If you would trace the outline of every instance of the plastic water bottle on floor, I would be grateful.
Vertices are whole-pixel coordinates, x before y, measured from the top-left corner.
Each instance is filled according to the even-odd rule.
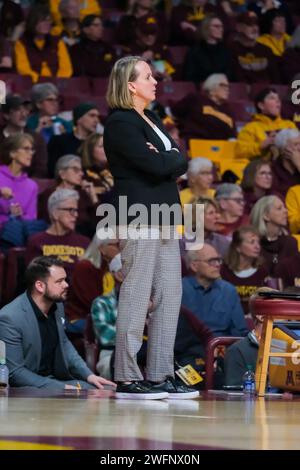
[[[9,379],[9,371],[6,365],[6,358],[5,343],[2,341],[0,341],[0,389],[4,389],[8,387]]]
[[[247,370],[244,375],[243,378],[243,391],[245,395],[251,396],[255,396],[256,391],[255,380],[255,376],[252,365],[247,365]]]

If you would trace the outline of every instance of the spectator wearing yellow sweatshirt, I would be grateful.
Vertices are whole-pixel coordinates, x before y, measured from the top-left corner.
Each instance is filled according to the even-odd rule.
[[[288,217],[290,230],[292,234],[300,234],[300,183],[299,185],[293,186],[288,190],[286,198],[286,204],[288,211]]]
[[[271,147],[273,146],[275,137],[280,130],[288,128],[296,128],[295,123],[289,120],[282,119],[281,114],[281,101],[279,96],[275,89],[269,88],[265,88],[255,97],[255,104],[257,112],[253,117],[252,121],[245,125],[238,134],[236,153],[238,158],[253,159],[259,157],[265,158],[267,159],[271,157]]]

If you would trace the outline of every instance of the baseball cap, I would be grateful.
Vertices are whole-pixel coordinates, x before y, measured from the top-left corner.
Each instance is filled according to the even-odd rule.
[[[154,16],[150,15],[146,15],[140,18],[139,18],[137,22],[137,26],[136,26],[139,31],[146,35],[153,35],[157,34],[158,30],[158,27],[157,20]]]
[[[5,113],[7,113],[11,110],[20,108],[22,105],[30,103],[29,99],[16,94],[10,94],[6,96],[6,102],[1,105],[1,111]]]
[[[236,22],[239,23],[244,24],[249,26],[254,25],[258,25],[258,20],[257,15],[253,12],[249,11],[247,12],[241,13],[241,14],[237,16]]]

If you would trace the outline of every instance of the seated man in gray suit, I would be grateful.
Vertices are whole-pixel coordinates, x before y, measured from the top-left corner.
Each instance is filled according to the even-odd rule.
[[[86,365],[66,336],[64,330],[64,309],[62,303],[66,298],[68,287],[62,261],[54,257],[41,256],[33,260],[29,265],[25,274],[28,290],[0,310],[0,339],[6,343],[7,359],[10,385],[14,387],[32,387],[54,389],[70,389],[75,388],[92,389],[97,388],[102,389],[104,385],[115,385],[110,381],[95,375]]]

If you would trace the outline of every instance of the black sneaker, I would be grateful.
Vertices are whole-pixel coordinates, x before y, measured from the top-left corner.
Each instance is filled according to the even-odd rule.
[[[165,381],[161,383],[155,384],[147,382],[151,385],[151,391],[162,391],[168,393],[168,398],[173,399],[191,399],[199,397],[199,391],[193,389],[193,388],[189,387],[182,382],[177,380],[172,377],[167,377]]]
[[[161,399],[168,398],[168,392],[161,390],[153,390],[149,383],[148,385],[141,381],[136,381],[131,383],[125,384],[127,383],[118,383],[116,388],[115,397],[120,399],[151,400]]]

